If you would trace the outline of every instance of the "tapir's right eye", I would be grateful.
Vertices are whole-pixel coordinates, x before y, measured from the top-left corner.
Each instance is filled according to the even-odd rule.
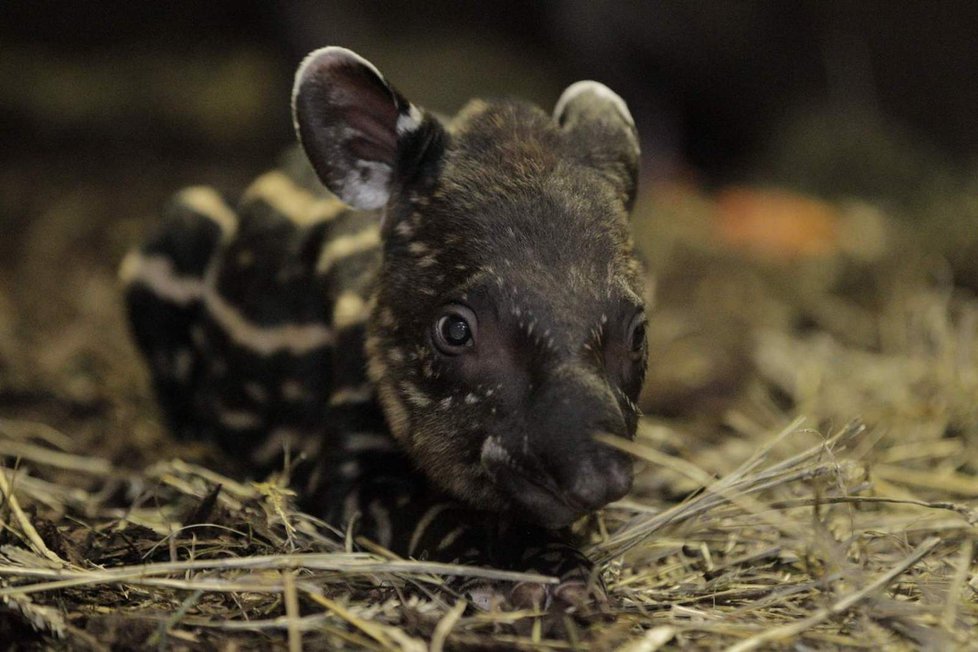
[[[635,359],[639,359],[644,355],[647,342],[647,320],[644,313],[639,313],[633,320],[629,329],[629,347],[631,356]]]
[[[459,304],[450,304],[443,307],[433,326],[432,339],[437,349],[445,355],[459,355],[474,345],[477,329],[477,320],[473,311],[467,307]]]

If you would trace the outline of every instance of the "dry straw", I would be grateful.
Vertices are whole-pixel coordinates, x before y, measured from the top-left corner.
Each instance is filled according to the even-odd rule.
[[[649,463],[646,473],[672,472],[702,486],[687,499],[674,504],[624,503],[606,511],[605,536],[592,544],[591,555],[600,561],[611,600],[599,618],[570,613],[554,627],[554,614],[480,612],[451,590],[450,576],[480,578],[503,587],[522,580],[549,582],[552,578],[494,570],[398,559],[375,546],[347,552],[342,537],[315,519],[293,510],[289,493],[268,484],[245,484],[181,461],[157,464],[127,480],[146,493],[118,507],[97,488],[125,474],[104,460],[61,451],[46,455],[50,442],[28,446],[15,435],[22,424],[3,422],[0,452],[16,463],[1,473],[4,543],[0,550],[0,599],[35,628],[79,648],[128,643],[124,631],[144,632],[157,646],[214,645],[228,637],[302,648],[437,650],[488,644],[519,648],[570,649],[579,646],[652,650],[668,645],[747,650],[797,640],[816,646],[964,645],[977,623],[972,564],[974,513],[966,504],[874,494],[865,467],[849,455],[869,433],[856,421],[825,437],[794,420],[730,473],[716,478],[689,461],[653,450],[642,437],[621,447]],[[208,498],[218,483],[214,522],[180,526],[179,515]],[[806,440],[810,445],[779,459],[778,449],[796,449]]]

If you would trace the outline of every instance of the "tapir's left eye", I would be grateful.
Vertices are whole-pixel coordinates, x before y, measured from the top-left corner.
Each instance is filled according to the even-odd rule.
[[[644,354],[646,343],[646,332],[647,320],[644,313],[639,313],[633,319],[630,328],[628,339],[630,351],[633,357],[637,359]]]
[[[477,321],[474,312],[467,307],[459,304],[449,304],[444,307],[434,324],[432,336],[433,342],[440,352],[447,355],[457,355],[474,345],[477,329]]]

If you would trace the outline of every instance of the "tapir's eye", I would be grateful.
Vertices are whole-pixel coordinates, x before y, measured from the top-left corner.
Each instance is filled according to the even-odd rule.
[[[449,304],[444,307],[434,324],[433,333],[433,340],[438,350],[447,355],[458,355],[474,344],[477,330],[477,322],[475,314],[467,307],[457,304]]]
[[[641,357],[644,353],[646,344],[646,332],[647,320],[644,313],[640,313],[632,320],[628,338],[630,351],[633,357],[637,359]]]

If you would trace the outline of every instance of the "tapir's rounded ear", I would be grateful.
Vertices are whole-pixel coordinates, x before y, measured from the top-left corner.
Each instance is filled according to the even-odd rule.
[[[326,47],[310,53],[298,67],[293,88],[292,103],[294,127],[299,140],[318,175],[325,185],[345,202],[358,209],[368,210],[382,207],[387,203],[404,140],[421,127],[423,114],[391,87],[373,65],[352,51],[339,47]]]
[[[635,123],[624,101],[606,86],[596,81],[579,81],[568,87],[562,94],[555,106],[554,119],[558,125],[573,141],[573,146],[579,159],[596,169],[609,179],[620,192],[624,203],[630,209],[634,201],[637,185],[640,148]]]

